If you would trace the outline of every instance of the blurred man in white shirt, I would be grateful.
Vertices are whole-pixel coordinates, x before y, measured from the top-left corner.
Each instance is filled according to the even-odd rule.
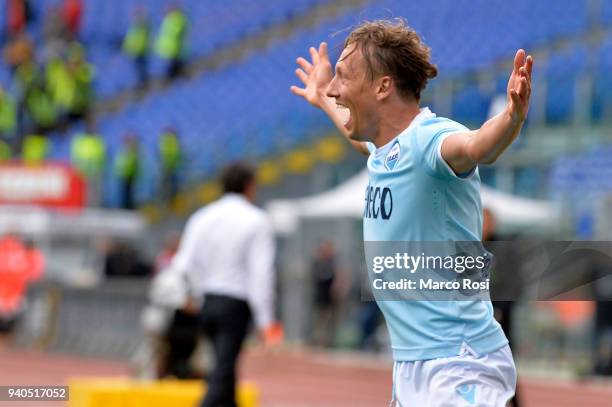
[[[185,276],[192,296],[204,299],[200,320],[203,329],[213,344],[217,363],[209,378],[207,394],[202,402],[201,407],[235,406],[236,363],[252,317],[258,330],[263,334],[275,326],[273,313],[274,299],[274,268],[275,242],[271,224],[264,212],[253,204],[256,194],[255,172],[245,164],[235,163],[225,168],[221,179],[225,193],[220,199],[199,210],[189,219],[178,252],[173,261],[172,268]]]

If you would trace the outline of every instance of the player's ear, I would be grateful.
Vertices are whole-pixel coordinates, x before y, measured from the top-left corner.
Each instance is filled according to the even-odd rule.
[[[392,78],[389,76],[383,76],[378,78],[376,86],[376,96],[379,101],[386,99],[391,93],[393,89],[394,84]]]

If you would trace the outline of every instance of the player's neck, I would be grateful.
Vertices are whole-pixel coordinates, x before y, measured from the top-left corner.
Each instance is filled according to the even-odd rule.
[[[377,131],[372,141],[377,148],[383,146],[396,137],[410,125],[414,119],[420,112],[419,103],[415,101],[407,102],[402,101],[385,106],[381,109],[380,118]]]

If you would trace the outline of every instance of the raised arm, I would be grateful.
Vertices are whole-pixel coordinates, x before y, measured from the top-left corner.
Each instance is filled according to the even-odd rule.
[[[332,66],[330,62],[326,43],[322,42],[317,51],[314,47],[310,47],[311,63],[302,57],[297,58],[297,62],[300,67],[296,69],[295,73],[304,85],[303,89],[297,86],[291,86],[291,92],[302,97],[312,105],[324,111],[341,133],[351,144],[354,148],[363,154],[370,155],[365,143],[348,139],[348,132],[344,126],[347,110],[338,109],[333,98],[326,96],[326,90],[333,77],[332,70]]]
[[[525,51],[521,49],[515,55],[513,71],[510,76],[507,88],[507,96],[508,100],[506,110],[485,122],[479,130],[463,133],[458,133],[451,135],[444,140],[441,147],[441,154],[443,158],[457,174],[466,173],[479,164],[492,164],[499,157],[516,138],[520,132],[528,112],[531,92],[531,77],[533,62],[533,58],[526,55]]]

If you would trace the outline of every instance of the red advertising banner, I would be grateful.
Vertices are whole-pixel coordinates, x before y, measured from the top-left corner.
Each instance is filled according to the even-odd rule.
[[[30,166],[14,163],[0,165],[0,204],[9,204],[14,205],[18,204],[39,205],[50,207],[83,207],[86,202],[86,185],[82,176],[69,166],[56,163],[46,163],[42,165]]]

